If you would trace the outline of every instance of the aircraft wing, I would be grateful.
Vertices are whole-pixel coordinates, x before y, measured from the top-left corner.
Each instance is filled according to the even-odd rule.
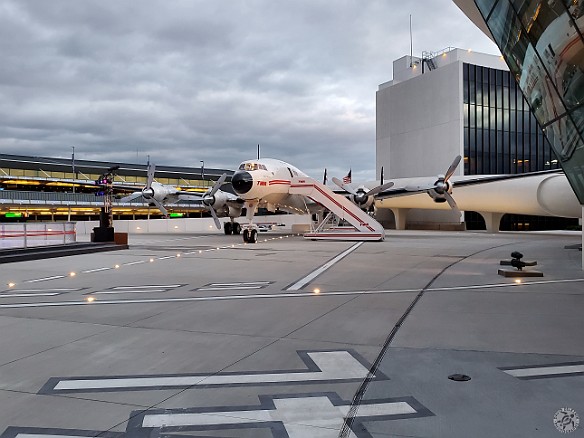
[[[432,187],[433,177],[425,177],[423,178],[399,178],[390,180],[395,183],[394,187],[376,194],[375,198],[379,200],[393,197],[414,195],[426,191]],[[492,182],[501,181],[512,180],[541,175],[546,175],[561,174],[564,172],[560,169],[518,174],[490,175],[473,175],[454,177],[451,178],[454,188],[458,188],[468,186],[484,184]]]

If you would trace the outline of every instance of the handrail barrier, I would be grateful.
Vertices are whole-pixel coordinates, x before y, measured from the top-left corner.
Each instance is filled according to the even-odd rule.
[[[27,248],[52,245],[67,244],[76,242],[76,227],[74,222],[51,222],[49,223],[0,223],[0,248]]]

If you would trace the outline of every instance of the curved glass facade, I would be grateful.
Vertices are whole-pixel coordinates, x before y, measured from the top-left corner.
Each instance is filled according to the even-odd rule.
[[[554,150],[565,173],[580,202],[584,204],[584,0],[474,0],[491,32],[528,104],[542,128],[544,134]]]

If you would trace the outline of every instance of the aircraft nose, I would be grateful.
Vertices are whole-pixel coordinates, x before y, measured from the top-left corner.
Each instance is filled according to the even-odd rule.
[[[232,177],[231,182],[234,190],[238,195],[242,195],[250,191],[253,185],[253,179],[252,175],[248,172],[244,171],[236,171]]]

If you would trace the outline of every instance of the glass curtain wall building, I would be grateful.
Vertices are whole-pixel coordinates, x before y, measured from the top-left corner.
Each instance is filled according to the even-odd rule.
[[[548,140],[544,137],[541,127],[535,118],[509,71],[463,63],[463,94],[465,175],[486,174],[512,174],[554,169],[558,168],[558,161],[553,153]]]
[[[476,5],[501,51],[517,83],[556,154],[563,169],[580,202],[584,204],[584,0],[475,0]]]
[[[559,168],[558,160],[533,113],[512,75],[510,71],[463,63],[463,98],[464,130],[463,134],[464,154],[464,175],[493,174],[515,174],[546,170]],[[517,215],[507,214],[501,221],[501,230],[534,230],[576,227],[579,221],[573,219]],[[484,221],[478,213],[466,211],[465,220],[468,229],[484,229]]]

